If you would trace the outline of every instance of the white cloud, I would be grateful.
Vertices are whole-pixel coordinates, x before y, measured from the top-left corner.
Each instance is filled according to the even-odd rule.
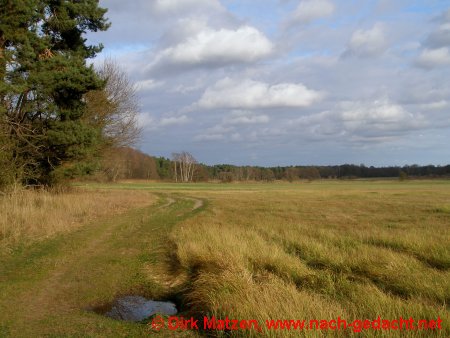
[[[218,66],[236,63],[248,63],[256,61],[268,56],[272,53],[273,46],[270,40],[262,33],[255,28],[250,26],[242,26],[234,30],[224,28],[216,30],[209,27],[205,27],[192,36],[188,37],[183,41],[174,46],[165,49],[158,54],[150,68],[153,69],[164,64],[175,65],[199,66],[218,65]]]
[[[236,142],[247,140],[253,140],[253,136],[258,134],[256,131],[259,126],[269,123],[270,119],[267,115],[260,115],[254,112],[245,110],[234,110],[227,116],[223,118],[221,123],[217,124],[201,133],[194,138],[195,141],[224,141],[224,140]]]
[[[216,0],[152,0],[151,7],[155,12],[160,13],[182,13],[188,10],[197,8],[213,10],[222,10],[223,6],[221,5],[220,1]]]
[[[272,85],[262,82],[255,81],[250,79],[238,80],[231,79],[227,77],[219,81],[214,85],[206,90],[201,98],[198,102],[199,107],[208,109],[217,108],[238,108],[245,109],[264,108],[287,107],[306,107],[311,105],[322,98],[323,94],[319,92],[309,89],[302,84],[298,83],[283,83]]]
[[[161,118],[159,122],[160,127],[161,126],[165,126],[182,125],[186,124],[190,122],[190,119],[185,115],[181,115],[183,116],[173,117]]]
[[[327,0],[302,0],[299,4],[288,20],[288,24],[303,23],[308,23],[317,19],[330,16],[334,13],[335,7],[331,1]]]
[[[265,115],[257,115],[252,112],[248,111],[239,110],[235,110],[229,116],[224,119],[224,124],[233,125],[244,125],[261,124],[265,124],[269,122],[270,120],[269,116]]]
[[[345,102],[341,103],[340,108],[342,110],[340,114],[340,119],[347,130],[363,130],[367,131],[372,130],[379,132],[386,131],[402,131],[406,129],[414,129],[424,124],[423,118],[422,118],[407,111],[400,105],[391,103],[388,99],[383,99],[370,102]]]
[[[225,139],[225,135],[231,133],[229,132],[233,132],[233,128],[231,127],[218,124],[208,129],[194,137],[195,142],[196,141],[212,141],[221,140]]]
[[[136,83],[136,87],[138,91],[150,91],[157,88],[162,86],[163,84],[164,83],[160,81],[156,81],[152,79],[150,79],[146,80],[139,81]]]
[[[230,141],[238,142],[243,140],[243,138],[240,133],[236,133],[238,132],[234,133],[233,133],[230,138],[232,140]]]
[[[388,46],[385,35],[385,30],[384,25],[380,23],[376,23],[371,29],[365,30],[360,29],[355,31],[352,35],[345,53],[347,55],[354,55],[360,57],[368,57],[380,55],[386,50]]]
[[[379,141],[386,140],[402,135],[410,131],[425,127],[427,123],[423,115],[410,113],[402,106],[391,102],[387,99],[382,99],[373,101],[353,101],[341,102],[332,110],[306,116],[290,121],[291,126],[303,127],[306,132],[310,133],[317,138],[326,138],[332,136],[348,140],[363,139]]]
[[[450,65],[450,53],[449,48],[445,47],[435,49],[427,49],[423,50],[417,60],[417,64],[422,67],[427,68],[432,68],[442,66],[446,66]]]
[[[420,107],[426,110],[437,110],[445,108],[449,106],[449,102],[446,100],[439,100],[441,101],[436,101],[428,103],[422,104],[421,103]]]
[[[173,87],[168,89],[170,92],[177,93],[184,95],[188,93],[194,92],[199,90],[204,87],[204,84],[195,83],[190,85],[183,84],[179,84]]]
[[[417,58],[415,64],[420,67],[428,69],[450,65],[450,8],[434,20],[439,23],[439,26],[437,27],[430,33],[422,44],[423,49]]]
[[[156,130],[160,128],[184,125],[192,121],[185,115],[169,117],[156,118],[152,116],[148,113],[141,113],[138,117],[138,121],[139,125],[145,129],[150,130]]]
[[[222,134],[201,134],[194,137],[195,142],[196,141],[219,141],[224,139],[226,137]]]

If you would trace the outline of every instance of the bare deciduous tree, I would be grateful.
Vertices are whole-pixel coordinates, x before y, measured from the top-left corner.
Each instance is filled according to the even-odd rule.
[[[105,89],[88,92],[85,96],[88,111],[84,118],[86,122],[101,129],[104,140],[107,147],[115,147],[132,146],[138,139],[141,133],[141,129],[138,125],[138,120],[139,108],[135,85],[129,79],[126,73],[120,69],[117,63],[108,58],[103,64],[98,71],[99,76],[106,81]]]
[[[104,151],[102,161],[102,170],[106,177],[109,181],[114,182],[123,177],[126,172],[127,165],[126,160],[122,153],[118,151],[118,148],[115,148],[108,151]]]
[[[172,159],[174,163],[174,177],[176,182],[184,182],[184,183],[193,181],[194,174],[197,162],[195,158],[189,153],[184,151],[181,153],[172,153]]]

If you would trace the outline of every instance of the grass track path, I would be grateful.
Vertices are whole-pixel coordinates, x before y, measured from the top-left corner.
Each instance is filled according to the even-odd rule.
[[[158,204],[148,207],[130,211],[123,215],[91,224],[73,232],[50,239],[23,250],[18,250],[9,257],[0,257],[0,337],[68,336],[72,337],[101,336],[109,337],[126,336],[133,337],[150,335],[145,325],[120,322],[103,317],[88,309],[111,302],[117,295],[133,293],[158,298],[164,293],[161,287],[145,275],[145,265],[158,261],[168,234],[175,225],[194,214],[203,207],[203,201],[178,195],[173,197],[162,196]]]

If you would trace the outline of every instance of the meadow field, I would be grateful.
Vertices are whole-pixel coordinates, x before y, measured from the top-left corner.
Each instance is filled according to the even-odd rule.
[[[0,336],[22,337],[37,336],[114,336],[247,337],[450,337],[450,180],[364,181],[354,180],[286,183],[210,184],[183,184],[128,182],[116,184],[78,184],[74,192],[56,195],[23,191],[19,196],[0,196],[1,225],[0,230]],[[200,330],[151,330],[151,320],[140,323],[121,322],[102,316],[101,312],[119,295],[141,295],[151,299],[175,301],[182,317],[199,319]],[[392,321],[399,318],[432,321],[442,327],[428,330],[375,330],[362,328],[364,320],[375,320],[379,318]],[[330,321],[340,318],[356,325],[345,330],[305,328],[267,328],[267,320],[305,320]],[[203,316],[225,319],[253,320],[260,324],[261,332],[256,329],[203,330]]]

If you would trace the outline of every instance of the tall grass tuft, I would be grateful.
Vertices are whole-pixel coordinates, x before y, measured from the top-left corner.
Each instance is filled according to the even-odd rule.
[[[76,188],[52,191],[40,190],[29,190],[17,187],[6,194],[0,196],[0,252],[7,252],[18,245],[22,245],[54,236],[59,233],[73,230],[96,218],[119,213],[133,207],[148,205],[154,201],[154,197],[147,192],[117,191],[84,191]]]

